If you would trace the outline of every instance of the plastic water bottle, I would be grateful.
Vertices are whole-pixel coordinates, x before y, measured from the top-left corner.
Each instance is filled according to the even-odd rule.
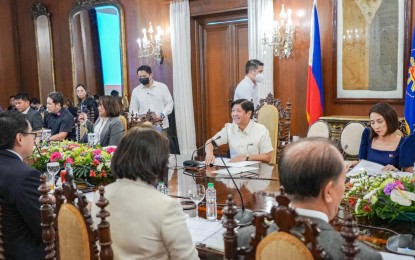
[[[216,221],[217,219],[217,208],[216,195],[216,191],[213,183],[208,183],[208,188],[206,191],[206,216],[209,222],[210,221]]]
[[[164,182],[159,182],[158,187],[157,185],[157,190],[162,193],[167,195],[168,194],[168,190]]]

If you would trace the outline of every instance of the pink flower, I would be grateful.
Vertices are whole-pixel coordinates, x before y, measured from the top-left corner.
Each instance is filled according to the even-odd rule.
[[[60,152],[52,152],[51,156],[50,157],[50,161],[53,162],[54,162],[62,158],[62,156]]]
[[[97,149],[93,151],[93,154],[96,155],[101,154],[101,150]]]
[[[116,148],[114,147],[109,147],[106,149],[107,153],[111,154],[115,152],[116,150]]]
[[[398,188],[402,190],[405,190],[405,188],[400,180],[396,180],[395,182]]]
[[[74,160],[72,158],[68,157],[65,162],[65,164],[66,166],[66,163],[70,163],[72,166],[74,164]]]

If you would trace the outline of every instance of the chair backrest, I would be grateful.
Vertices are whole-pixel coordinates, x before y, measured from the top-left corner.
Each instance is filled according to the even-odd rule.
[[[124,128],[124,135],[126,135],[128,129],[127,129],[128,127],[127,120],[125,116],[124,115],[120,115],[119,118]]]
[[[155,126],[162,126],[163,122],[163,120],[157,117],[157,115],[153,112],[149,111],[145,114],[141,115],[130,115],[130,120],[128,124],[128,128],[131,128],[137,126],[141,126],[143,123],[148,122]]]
[[[347,155],[344,157],[354,158],[358,156],[361,140],[362,134],[365,128],[364,124],[357,122],[349,122],[343,129],[340,136],[340,143],[345,155]]]
[[[284,188],[281,186],[281,193],[276,198],[279,206],[272,206],[270,214],[256,214],[252,222],[255,227],[255,232],[252,236],[249,248],[237,247],[237,234],[234,230],[236,223],[234,217],[237,211],[233,203],[231,194],[228,196],[227,205],[222,211],[226,218],[223,226],[227,229],[224,235],[225,251],[225,259],[237,259],[237,255],[243,255],[247,259],[324,259],[326,255],[316,238],[320,234],[316,224],[312,223],[308,218],[298,216],[295,210],[289,207],[290,201],[284,192]],[[268,224],[264,220],[273,221],[277,226],[279,230],[267,235]],[[294,253],[287,258],[284,258],[288,252]]]
[[[46,247],[46,259],[84,259],[113,259],[113,252],[111,246],[111,241],[109,223],[104,219],[110,215],[104,208],[108,205],[108,201],[104,197],[104,188],[100,186],[100,198],[96,204],[102,209],[97,215],[101,220],[97,230],[93,228],[93,221],[87,208],[88,202],[83,194],[77,190],[73,180],[69,177],[62,187],[55,189],[54,194],[56,202],[55,212],[53,210],[48,196],[49,187],[46,183],[46,174],[41,175],[41,185],[39,188],[42,194],[40,198],[41,206],[41,215],[42,237]],[[100,247],[100,251],[95,243],[99,241]]]
[[[265,104],[259,109],[258,113],[257,122],[264,125],[267,129],[268,129],[271,140],[272,146],[274,149],[271,160],[270,162],[275,164],[276,163],[277,155],[277,146],[279,130],[279,114],[278,110],[275,106],[266,104]]]
[[[264,105],[272,105],[277,109],[278,113],[278,121],[277,119],[278,128],[276,136],[276,145],[277,151],[275,163],[281,155],[281,153],[284,148],[290,141],[291,133],[290,134],[291,120],[291,103],[289,98],[284,109],[280,99],[275,98],[270,92],[265,99],[260,99],[259,104],[255,109],[253,118],[257,121],[259,120],[259,112]],[[271,140],[273,137],[270,132]],[[274,141],[272,140],[272,141],[274,145]]]
[[[329,139],[331,138],[331,131],[329,126],[327,122],[322,120],[319,120],[315,122],[309,127],[307,134],[307,137],[321,137]]]

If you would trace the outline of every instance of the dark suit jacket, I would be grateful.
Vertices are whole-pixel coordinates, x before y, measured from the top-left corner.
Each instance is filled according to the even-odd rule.
[[[329,259],[335,260],[344,258],[344,254],[342,253],[341,248],[344,243],[343,237],[328,223],[320,219],[311,217],[309,218],[313,223],[317,223],[319,228],[321,231],[318,237],[319,242],[327,254]],[[360,253],[356,256],[360,259],[377,260],[383,259],[380,253],[373,249],[358,241],[357,242],[359,249],[360,247]],[[251,234],[255,232],[255,229],[252,225],[247,227],[241,228],[238,232],[238,246],[243,246],[248,247],[249,245]],[[277,230],[277,226],[273,223],[268,229],[268,233],[272,232]]]
[[[1,220],[6,259],[44,259],[45,255],[44,246],[41,237],[40,212],[40,204],[39,200],[40,194],[38,190],[40,183],[40,172],[32,168],[20,160],[17,155],[7,150],[0,150],[0,202],[2,214],[2,222]]]
[[[39,111],[37,111],[31,108],[29,108],[29,109],[26,115],[27,115],[27,118],[32,127],[33,131],[41,130],[43,125],[43,122],[42,117]]]

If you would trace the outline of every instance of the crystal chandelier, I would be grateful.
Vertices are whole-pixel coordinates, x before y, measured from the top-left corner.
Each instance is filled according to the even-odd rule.
[[[138,38],[137,40],[138,48],[138,57],[140,58],[144,58],[153,57],[156,61],[158,64],[162,64],[164,60],[163,50],[162,49],[162,37],[163,31],[162,31],[160,26],[157,26],[156,29],[157,31],[155,36],[153,37],[154,30],[153,29],[151,22],[149,24],[149,28],[147,31],[145,28],[142,30],[143,34],[143,38],[142,39]],[[147,34],[148,32],[148,36],[147,38]]]
[[[280,21],[276,20],[272,29],[268,33],[264,33],[264,36],[262,40],[262,44],[268,46],[272,47],[273,49],[274,56],[278,56],[281,60],[283,57],[287,59],[290,57],[292,51],[294,40],[295,31],[295,27],[292,23],[291,16],[293,10],[289,9],[285,13],[284,5],[282,5],[281,11],[279,15],[279,20]]]

